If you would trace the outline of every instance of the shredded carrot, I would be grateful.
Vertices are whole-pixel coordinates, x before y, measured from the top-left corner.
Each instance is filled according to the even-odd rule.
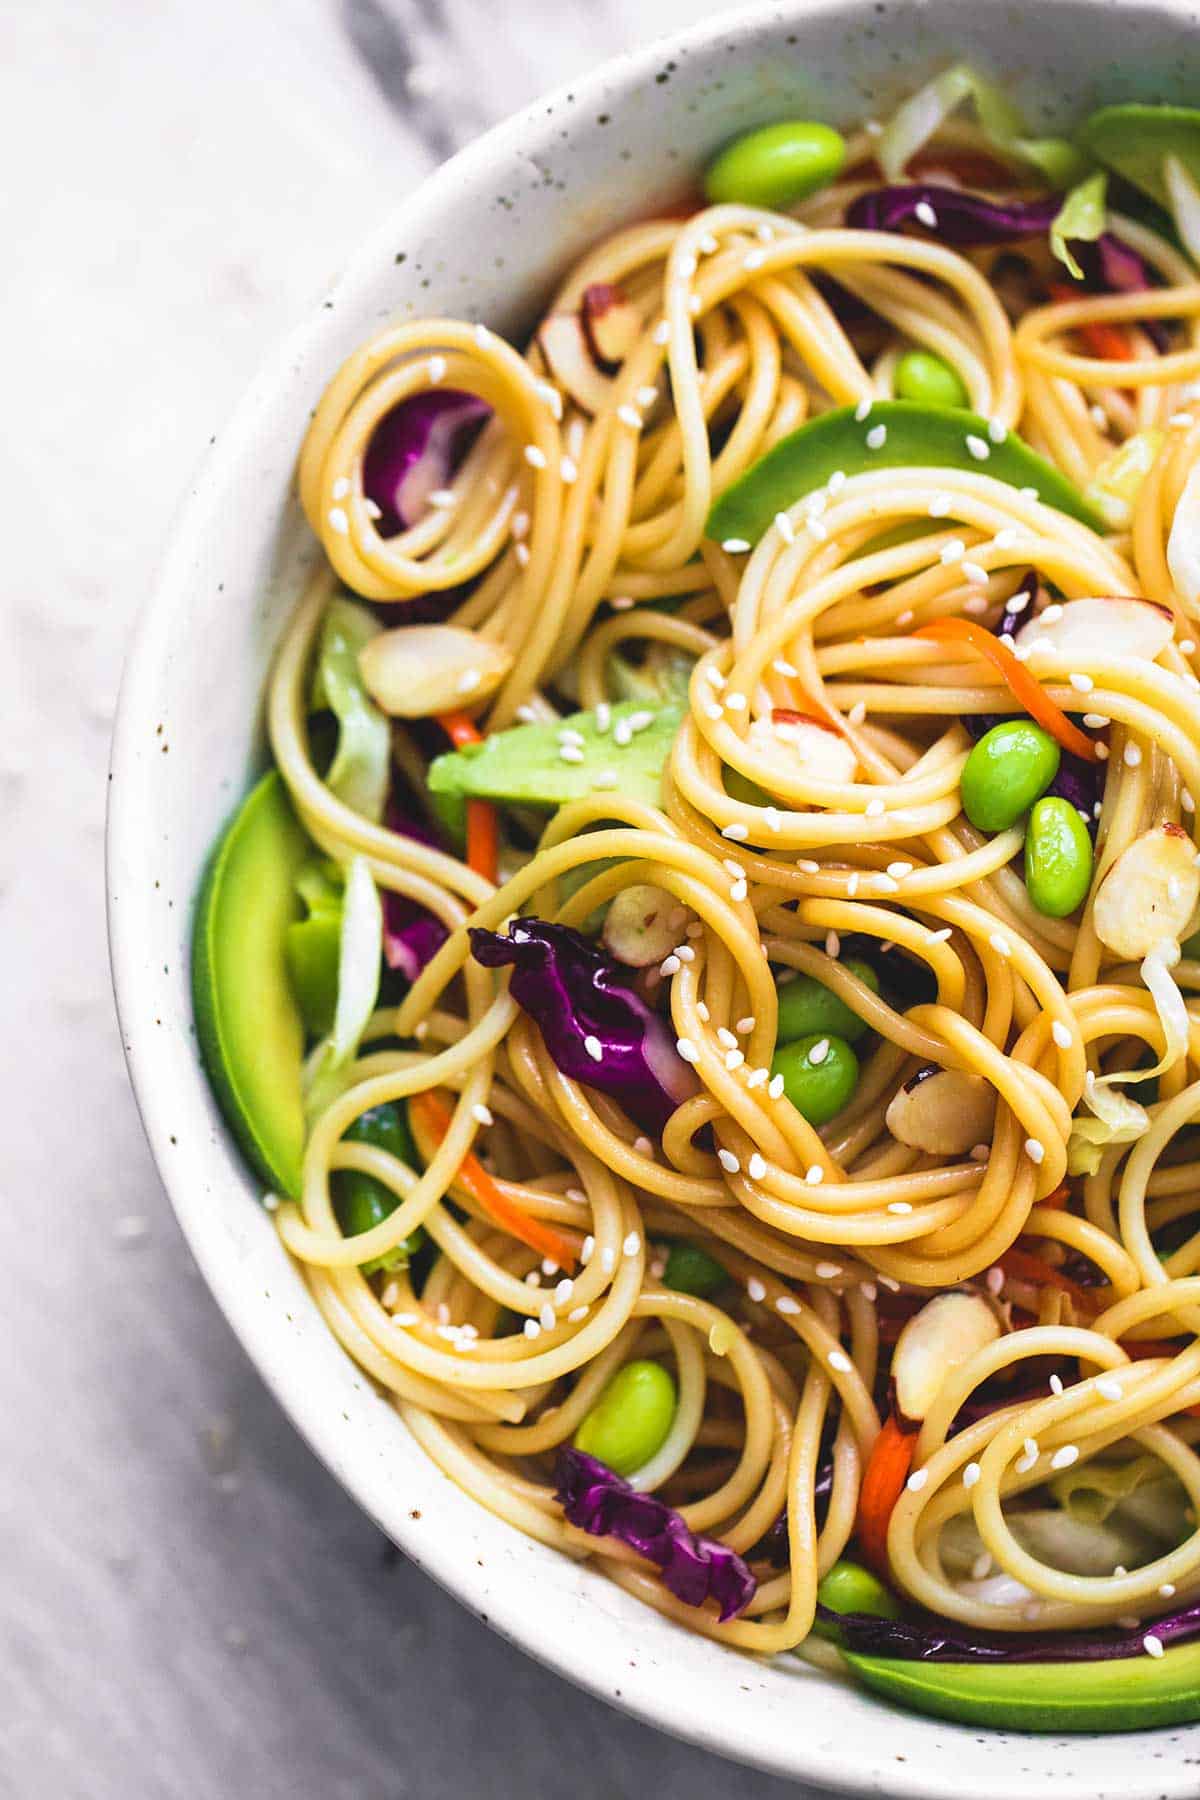
[[[1076,727],[1011,651],[984,627],[973,621],[958,617],[945,617],[920,627],[912,634],[918,638],[962,641],[992,664],[1023,708],[1067,750],[1089,761],[1099,760],[1095,743]]]
[[[1071,328],[1093,355],[1104,360],[1117,361],[1136,360],[1137,353],[1125,328],[1118,324],[1104,320],[1094,320],[1075,324]],[[1081,297],[1078,292],[1065,284],[1052,284],[1050,294],[1055,301],[1073,301]]]
[[[1038,1203],[1039,1206],[1051,1210],[1066,1210],[1070,1200],[1070,1190],[1068,1182],[1064,1182]]]
[[[1050,1286],[1067,1295],[1083,1311],[1093,1314],[1099,1309],[1098,1295],[1074,1281],[1033,1252],[1012,1246],[996,1260],[1006,1274],[1035,1286]]]
[[[917,1439],[916,1428],[906,1427],[892,1414],[885,1421],[870,1454],[860,1488],[856,1529],[859,1545],[868,1562],[883,1576],[887,1573],[887,1533],[891,1514],[908,1478]]]
[[[488,801],[470,799],[466,807],[467,843],[467,863],[470,868],[495,884],[498,880],[498,860],[499,838],[496,808]],[[438,714],[438,722],[456,749],[484,741],[474,723],[464,712]]]
[[[573,1270],[577,1261],[577,1248],[573,1240],[549,1225],[532,1217],[506,1196],[475,1156],[468,1153],[457,1171],[456,1180],[478,1203],[496,1225],[564,1270]],[[418,1128],[438,1145],[443,1141],[451,1123],[450,1111],[434,1093],[426,1092],[409,1099],[409,1112]]]

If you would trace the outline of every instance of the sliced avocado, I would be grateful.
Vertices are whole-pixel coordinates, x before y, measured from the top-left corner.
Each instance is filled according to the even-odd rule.
[[[848,1664],[868,1687],[906,1708],[965,1723],[1036,1732],[1128,1731],[1200,1719],[1200,1641],[1165,1650],[1162,1656],[1139,1655],[1094,1662],[1003,1664],[938,1663],[870,1656],[844,1651]]]
[[[606,789],[655,806],[661,805],[661,776],[684,713],[676,703],[654,709],[629,701],[611,706],[609,730],[599,731],[594,711],[580,712],[556,722],[523,725],[492,734],[480,743],[436,758],[430,766],[427,783],[440,811],[447,802],[459,805],[469,797],[551,809]],[[621,723],[654,713],[652,719],[623,745],[616,740]],[[564,761],[561,750],[567,733],[575,734],[565,741],[580,754]]]
[[[254,787],[221,837],[213,853],[198,897],[193,934],[192,991],[199,1046],[209,1078],[223,1113],[251,1164],[271,1189],[297,1198],[300,1192],[305,1123],[301,1081],[304,1031],[301,1015],[288,978],[284,947],[286,931],[300,910],[295,877],[313,850],[293,811],[281,776],[273,770]]]
[[[344,889],[342,871],[322,858],[305,863],[294,885],[308,910],[308,917],[285,927],[284,948],[289,977],[309,1037],[322,1038],[331,1031],[336,1013]]]
[[[866,418],[859,419],[856,408],[846,407],[824,413],[781,440],[716,500],[706,523],[706,535],[715,541],[740,540],[753,545],[766,532],[777,514],[823,486],[837,470],[850,474],[897,467],[922,467],[967,470],[1018,487],[1032,487],[1042,502],[1102,533],[1108,528],[1070,481],[1011,432],[999,444],[991,441],[988,422],[972,412],[897,400],[875,402]],[[887,435],[877,449],[867,448],[866,434],[883,427]],[[968,437],[986,447],[986,456],[976,457],[967,446]]]
[[[1127,103],[1101,108],[1088,119],[1082,128],[1081,141],[1094,157],[1162,205],[1169,207],[1169,196],[1163,173],[1165,157],[1174,154],[1194,178],[1200,182],[1200,110],[1181,106]]]

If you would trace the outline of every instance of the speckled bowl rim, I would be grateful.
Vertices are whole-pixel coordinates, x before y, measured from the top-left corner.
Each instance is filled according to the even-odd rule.
[[[205,462],[175,524],[163,566],[133,634],[113,733],[107,846],[110,952],[123,1042],[140,1113],[179,1224],[219,1305],[263,1377],[317,1455],[408,1555],[498,1632],[566,1677],[651,1724],[729,1757],[847,1793],[903,1796],[905,1800],[1032,1800],[1047,1782],[1071,1800],[1098,1800],[1104,1790],[1131,1800],[1193,1800],[1200,1777],[1168,1748],[1183,1741],[1177,1731],[1062,1739],[988,1733],[896,1711],[798,1664],[787,1689],[771,1670],[683,1632],[649,1612],[595,1573],[524,1539],[453,1490],[407,1435],[402,1496],[370,1455],[371,1416],[356,1378],[352,1431],[338,1431],[324,1384],[347,1383],[346,1360],[330,1337],[319,1354],[330,1364],[310,1388],[275,1313],[256,1304],[247,1272],[288,1287],[288,1304],[312,1307],[258,1208],[232,1231],[214,1219],[208,1188],[175,1153],[180,1119],[209,1123],[213,1107],[194,1050],[186,1046],[191,1017],[176,988],[167,993],[146,948],[162,925],[150,875],[163,846],[146,811],[146,741],[160,698],[174,617],[188,602],[238,467],[254,455],[256,423],[299,367],[329,338],[329,312],[320,308],[268,361]],[[613,60],[519,112],[459,153],[404,200],[353,257],[333,296],[349,294],[416,219],[454,210],[455,191],[533,154],[554,112],[615,103],[672,57],[703,58],[735,38],[786,26],[802,37],[807,24],[839,14],[856,25],[886,10],[875,0],[799,0],[721,14]],[[1151,15],[1176,33],[1196,16],[1181,0],[1118,0],[1112,12]],[[1092,0],[1051,0],[1048,10],[1065,23],[1095,15]],[[168,1007],[171,1041],[148,1030]],[[898,11],[920,9],[926,0],[899,0]],[[493,1561],[463,1553],[486,1546]],[[433,1508],[442,1524],[423,1528]]]

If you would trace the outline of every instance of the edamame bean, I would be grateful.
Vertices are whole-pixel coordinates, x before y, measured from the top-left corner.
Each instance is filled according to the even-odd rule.
[[[699,1246],[687,1242],[674,1244],[670,1249],[663,1276],[664,1285],[674,1290],[698,1296],[707,1295],[723,1284],[727,1278],[725,1270],[719,1262]]]
[[[705,194],[711,203],[737,203],[779,210],[793,205],[832,181],[844,165],[847,145],[839,133],[827,125],[809,121],[785,121],[749,132],[726,146],[710,164],[705,177]]]
[[[894,375],[894,389],[897,397],[929,406],[967,408],[969,397],[965,386],[953,367],[938,355],[927,350],[915,348],[904,353],[897,362]]]
[[[859,1067],[855,1052],[842,1037],[826,1034],[813,1034],[779,1047],[772,1062],[772,1075],[782,1075],[785,1095],[811,1125],[820,1126],[836,1115],[852,1097],[858,1083]]]
[[[574,1446],[626,1477],[648,1462],[659,1451],[671,1428],[676,1410],[676,1387],[671,1375],[656,1362],[641,1359],[625,1364],[606,1385],[594,1407],[588,1412],[575,1433]]]
[[[1007,829],[1045,792],[1057,773],[1061,755],[1059,745],[1048,732],[1028,719],[1013,719],[993,727],[973,747],[961,772],[960,787],[963,809],[971,823],[979,830],[995,833]]]
[[[1093,853],[1090,835],[1076,808],[1067,799],[1049,795],[1036,803],[1030,815],[1025,842],[1025,884],[1032,904],[1042,914],[1056,918],[1066,917],[1082,903],[1090,888],[1093,869]]]
[[[829,988],[812,976],[802,974],[779,988],[777,1039],[780,1044],[790,1043],[805,1035],[832,1033],[850,1042],[856,1041],[868,1028],[865,1022]],[[842,966],[855,975],[877,995],[880,991],[879,977],[871,966],[860,959],[846,959]]]
[[[849,1560],[838,1560],[818,1584],[817,1597],[819,1604],[836,1613],[864,1613],[887,1619],[899,1619],[901,1610],[895,1596],[872,1572]],[[837,1627],[825,1621],[818,1621],[814,1628],[820,1635],[837,1638]]]

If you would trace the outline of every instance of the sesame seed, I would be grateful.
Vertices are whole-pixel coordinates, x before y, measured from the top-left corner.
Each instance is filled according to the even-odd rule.
[[[964,559],[961,565],[962,571],[967,580],[980,585],[985,584],[988,579],[988,574],[985,568],[977,562]]]
[[[344,498],[351,492],[351,483],[347,477],[339,477],[334,483],[332,489],[332,498],[336,501]]]
[[[1114,1378],[1110,1376],[1105,1376],[1098,1379],[1095,1384],[1097,1392],[1105,1399],[1109,1401],[1119,1401],[1123,1396],[1123,1389],[1120,1383]]]
[[[694,948],[686,942],[676,946],[674,954],[678,956],[682,962],[694,962],[696,954]],[[707,1017],[707,1008],[702,1016]]]
[[[459,677],[456,686],[458,692],[464,694],[472,692],[479,685],[482,678],[481,672],[477,669],[464,670]]]
[[[349,528],[349,521],[345,510],[341,507],[335,506],[330,509],[328,515],[328,522],[332,530],[342,535],[348,534]]]
[[[830,1050],[830,1043],[828,1038],[821,1038],[812,1048],[809,1053],[809,1059],[812,1064],[821,1065],[827,1058]]]
[[[1125,745],[1123,759],[1126,766],[1133,767],[1139,766],[1142,761],[1142,751],[1137,744],[1130,742]]]
[[[748,841],[749,835],[749,827],[742,823],[735,821],[722,828],[721,835],[727,839],[740,842]]]
[[[987,460],[990,455],[990,447],[986,440],[974,434],[968,434],[965,439],[965,444],[969,453],[975,460],[982,461]]]
[[[768,1086],[768,1094],[773,1099],[779,1099],[784,1093],[784,1079],[781,1073],[771,1077]]]
[[[843,1272],[842,1265],[825,1261],[816,1263],[815,1273],[819,1279],[837,1279]]]
[[[530,559],[530,551],[528,545],[522,542],[517,542],[514,547],[514,555],[518,564],[521,568],[528,566]]]
[[[1197,646],[1195,640],[1190,638],[1180,639],[1179,648],[1182,654],[1190,656],[1194,654]]]
[[[747,1171],[751,1179],[760,1180],[765,1176],[767,1169],[765,1159],[756,1151],[751,1156],[747,1165]]]
[[[585,1304],[576,1307],[567,1314],[568,1322],[575,1324],[581,1322],[587,1318],[589,1311],[589,1307]]]
[[[1031,1437],[1025,1437],[1023,1444],[1023,1454],[1014,1464],[1015,1469],[1020,1473],[1028,1472],[1037,1462],[1039,1457],[1039,1448],[1036,1440]]]
[[[928,515],[934,518],[948,517],[953,507],[953,496],[940,492],[931,497],[928,507]]]
[[[855,897],[858,892],[860,881],[860,875],[856,870],[849,878],[847,884],[847,894],[851,897]]]
[[[744,270],[752,272],[762,266],[766,257],[765,249],[753,249],[744,256],[742,265]]]
[[[724,718],[724,710],[721,704],[715,701],[709,701],[704,703],[702,710],[710,720],[719,721]]]
[[[735,1031],[741,1035],[745,1035],[753,1031],[755,1027],[756,1021],[754,1015],[746,1015],[735,1022]]]
[[[747,1295],[753,1302],[762,1302],[766,1296],[766,1288],[761,1279],[751,1276],[747,1282]]]
[[[672,953],[665,958],[659,967],[659,974],[665,978],[670,977],[679,971],[681,964],[679,957]]]
[[[1101,729],[1108,724],[1107,716],[1092,712],[1088,712],[1083,715],[1083,724],[1092,729]]]
[[[542,1328],[538,1320],[531,1318],[527,1318],[524,1322],[523,1329],[523,1333],[526,1338],[532,1340],[540,1336]]]
[[[795,543],[795,528],[788,514],[781,511],[775,515],[774,524],[779,534],[787,544]]]
[[[806,1169],[805,1180],[807,1185],[815,1186],[821,1184],[824,1179],[824,1168],[819,1164],[813,1164]]]
[[[369,496],[363,499],[363,509],[367,516],[374,521],[382,517],[382,509]]]
[[[867,803],[865,810],[865,817],[879,817],[886,811],[886,802],[880,797],[876,797]]]
[[[587,1266],[593,1256],[595,1248],[595,1237],[589,1233],[584,1240],[580,1255],[581,1266]]]
[[[947,541],[940,553],[940,561],[944,564],[949,564],[962,559],[966,552],[966,544],[962,539],[954,538]]]
[[[837,495],[845,485],[847,478],[846,470],[838,469],[831,474],[826,485],[826,490],[831,497]]]
[[[840,938],[837,932],[832,930],[827,933],[824,946],[826,955],[836,960],[840,953]]]
[[[636,1153],[648,1157],[653,1156],[653,1145],[650,1139],[642,1134],[634,1139],[633,1148]]]
[[[712,232],[705,232],[698,241],[698,247],[703,254],[710,255],[715,253],[719,247],[718,240]]]
[[[636,431],[641,431],[643,424],[643,420],[639,412],[629,404],[623,404],[617,408],[617,418],[624,424]]]
[[[1083,672],[1072,672],[1069,676],[1069,682],[1072,688],[1081,693],[1090,693],[1094,688],[1095,684],[1093,678]]]
[[[723,1026],[718,1028],[716,1035],[723,1047],[732,1048],[737,1047],[737,1040],[733,1033]]]
[[[908,1478],[906,1484],[908,1491],[919,1492],[928,1484],[928,1469],[917,1469]]]
[[[1036,1138],[1030,1137],[1024,1141],[1024,1148],[1031,1161],[1039,1166],[1044,1160],[1046,1152],[1044,1144]]]
[[[535,390],[539,396],[548,407],[556,421],[561,421],[563,417],[564,407],[563,397],[559,389],[549,382],[544,380],[540,380],[535,383]]]
[[[988,605],[988,597],[981,595],[968,595],[963,603],[964,612],[977,616],[986,612]]]
[[[663,347],[669,342],[670,328],[668,321],[663,318],[655,327],[652,333],[652,342],[659,347]]]
[[[1158,1589],[1158,1593],[1161,1597],[1168,1598],[1173,1597],[1177,1591],[1174,1583],[1168,1581],[1161,1583]]]
[[[944,927],[929,934],[929,941],[932,943],[941,943],[949,941],[953,934],[952,927]]]
[[[616,1258],[616,1251],[611,1245],[602,1249],[600,1258],[602,1271],[607,1274],[611,1274],[615,1268]]]
[[[456,496],[451,489],[442,488],[432,491],[428,498],[428,504],[436,509],[444,510],[453,507],[456,503]]]
[[[894,861],[887,866],[887,874],[894,879],[898,880],[902,879],[913,872],[914,865],[906,861]]]
[[[835,1372],[844,1373],[849,1373],[853,1366],[849,1357],[841,1349],[835,1349],[829,1353],[828,1360],[829,1365]]]
[[[864,723],[866,716],[866,703],[860,700],[853,705],[847,715],[847,722],[854,727],[858,727]]]
[[[631,1259],[637,1256],[641,1249],[641,1237],[636,1231],[632,1231],[624,1238],[622,1249],[625,1257]]]
[[[476,1102],[471,1109],[472,1117],[481,1125],[486,1127],[494,1124],[494,1117],[489,1107],[481,1102]]]
[[[1049,1379],[1049,1385],[1051,1392],[1057,1396],[1062,1394],[1064,1390],[1064,1386],[1061,1378],[1056,1374],[1052,1374]]]
[[[730,885],[729,896],[732,903],[739,904],[747,900],[748,894],[748,885],[746,879],[741,879]]]
[[[1062,1021],[1054,1020],[1051,1029],[1051,1034],[1054,1042],[1060,1049],[1069,1049],[1074,1041],[1071,1031]]]
[[[887,432],[887,427],[881,424],[873,427],[867,432],[865,441],[867,449],[872,451],[880,449],[886,444]]]
[[[530,444],[525,447],[524,458],[531,467],[541,470],[547,466],[547,459],[545,454],[537,444]]]
[[[931,230],[937,229],[938,223],[937,215],[933,207],[928,200],[923,199],[918,201],[914,209],[914,214],[917,220]]]
[[[798,675],[798,670],[791,662],[779,656],[779,658],[774,659],[771,666],[774,671],[785,677],[790,678]]]
[[[740,1173],[741,1167],[740,1161],[736,1154],[722,1146],[717,1152],[718,1159],[721,1165],[728,1173],[735,1174]]]
[[[911,609],[906,609],[896,617],[896,623],[898,627],[905,628],[912,623],[916,613]]]
[[[567,763],[576,764],[582,763],[585,759],[585,751],[580,747],[570,743],[562,743],[559,747],[559,760]]]
[[[577,480],[578,472],[576,464],[568,455],[564,454],[560,460],[560,475],[564,483],[571,484]]]
[[[1153,1633],[1148,1633],[1142,1639],[1143,1647],[1152,1658],[1161,1658],[1164,1653],[1164,1647],[1161,1639]]]
[[[1079,1450],[1077,1446],[1070,1444],[1061,1447],[1054,1452],[1051,1457],[1051,1467],[1056,1470],[1064,1469],[1071,1466],[1078,1460]]]
[[[865,396],[856,404],[855,419],[859,422],[864,422],[870,415],[873,405],[873,397]]]
[[[912,1213],[913,1209],[912,1204],[901,1201],[895,1201],[888,1204],[887,1209],[889,1213],[896,1215],[908,1215]]]
[[[592,786],[597,789],[608,790],[615,789],[619,784],[619,778],[615,770],[605,770],[597,773],[593,779]]]
[[[734,1072],[743,1065],[745,1059],[743,1051],[739,1048],[730,1050],[725,1054],[724,1065],[728,1072]]]
[[[694,1064],[699,1061],[699,1052],[694,1042],[686,1037],[680,1037],[676,1043],[677,1052],[684,1061]]]
[[[552,1304],[548,1302],[541,1307],[539,1314],[539,1322],[544,1331],[550,1331],[554,1329],[557,1322],[555,1310]]]
[[[630,596],[615,596],[608,601],[611,609],[617,612],[632,610],[635,605],[635,600]]]
[[[988,424],[988,436],[992,443],[999,445],[1006,441],[1008,434],[1008,428],[998,419],[991,419]]]
[[[477,346],[482,349],[488,348],[492,335],[488,328],[482,323],[477,323],[474,327],[474,335]]]
[[[749,1070],[746,1084],[749,1089],[754,1089],[762,1085],[768,1080],[769,1070],[764,1067],[760,1067]]]
[[[689,253],[680,258],[677,267],[677,274],[684,280],[689,280],[695,274],[697,266],[697,256]]]
[[[428,381],[435,385],[443,380],[447,371],[447,365],[446,358],[441,355],[435,355],[430,358],[427,368]]]
[[[724,704],[729,711],[738,712],[746,710],[747,706],[746,696],[737,690],[730,690],[726,693]]]
[[[656,386],[648,385],[637,388],[635,398],[639,406],[647,409],[653,406],[658,398],[658,390]]]
[[[801,1310],[800,1304],[792,1295],[784,1293],[776,1300],[776,1309],[780,1314],[789,1315],[798,1315]]]
[[[584,1040],[584,1048],[589,1057],[597,1063],[603,1060],[603,1049],[599,1039],[594,1034],[588,1034]]]
[[[989,935],[989,943],[998,955],[1006,958],[1011,956],[1012,950],[1010,942],[1002,933],[994,932]]]
[[[735,537],[731,537],[722,541],[721,548],[728,553],[737,554],[747,551],[751,548],[749,540]]]

